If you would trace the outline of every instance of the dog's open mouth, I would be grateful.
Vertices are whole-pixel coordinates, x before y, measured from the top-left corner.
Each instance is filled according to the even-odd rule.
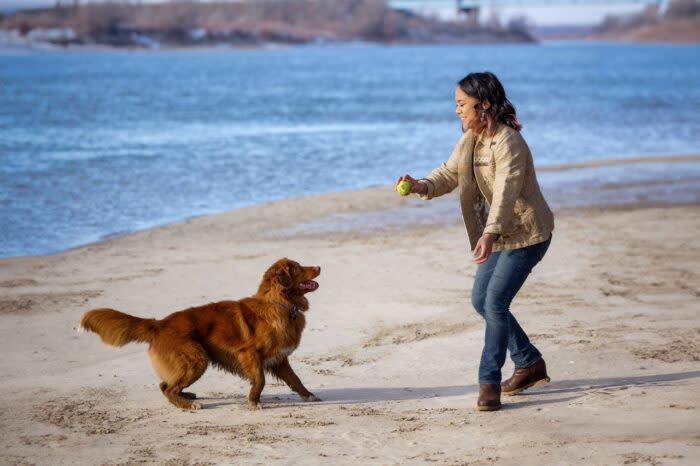
[[[316,281],[310,280],[299,283],[299,289],[303,291],[312,291],[316,290],[319,286],[319,285]]]

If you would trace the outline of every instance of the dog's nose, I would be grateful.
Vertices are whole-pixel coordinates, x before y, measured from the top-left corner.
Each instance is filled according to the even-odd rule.
[[[317,275],[320,274],[321,270],[320,266],[314,266],[312,269]]]

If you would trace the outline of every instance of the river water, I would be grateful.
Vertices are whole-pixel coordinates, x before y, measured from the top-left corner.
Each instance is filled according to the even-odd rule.
[[[456,82],[468,72],[490,70],[500,77],[524,127],[522,131],[538,166],[617,157],[700,153],[700,46],[691,45],[632,44],[589,42],[549,42],[540,44],[383,46],[363,44],[276,49],[151,52],[125,51],[0,55],[0,256],[51,253],[118,234],[280,198],[393,183],[399,174],[423,175],[447,158],[461,134],[452,99]],[[544,189],[565,197],[569,183],[577,193],[591,180],[579,170],[541,176]],[[672,177],[699,176],[699,163],[686,163],[661,169]],[[639,176],[630,166],[602,171],[616,182]],[[659,164],[643,169],[653,178]]]

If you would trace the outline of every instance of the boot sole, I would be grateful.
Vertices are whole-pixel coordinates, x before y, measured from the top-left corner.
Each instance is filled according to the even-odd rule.
[[[501,409],[502,405],[497,405],[499,406],[477,406],[477,410],[480,411],[495,411]]]
[[[531,383],[527,385],[508,392],[502,391],[502,395],[508,396],[512,396],[520,393],[525,390],[536,386],[543,385],[551,381],[550,377],[547,377]]]

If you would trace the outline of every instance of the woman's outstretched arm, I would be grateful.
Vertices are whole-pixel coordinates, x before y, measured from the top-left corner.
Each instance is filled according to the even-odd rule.
[[[455,189],[459,185],[458,168],[458,161],[464,154],[463,147],[469,138],[467,133],[465,133],[455,147],[449,158],[425,177],[417,180],[413,179],[410,175],[405,175],[397,180],[397,183],[403,180],[409,180],[412,184],[412,192],[418,194],[424,199],[429,199],[447,194]]]

